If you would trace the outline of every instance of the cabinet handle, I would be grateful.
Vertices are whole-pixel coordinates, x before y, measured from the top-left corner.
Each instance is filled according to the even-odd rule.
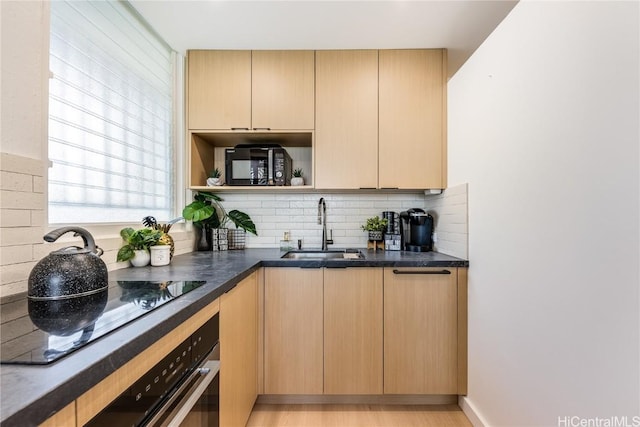
[[[373,187],[359,187],[360,190],[374,190],[377,188]]]
[[[254,127],[253,130],[256,131],[269,131],[272,129],[268,127]]]
[[[415,274],[436,275],[446,275],[451,274],[451,271],[447,270],[431,271],[403,271],[395,269],[393,271],[394,274]]]
[[[399,187],[381,187],[381,190],[395,190],[399,189]]]
[[[251,129],[247,127],[232,127],[231,130],[234,131],[248,131]]]

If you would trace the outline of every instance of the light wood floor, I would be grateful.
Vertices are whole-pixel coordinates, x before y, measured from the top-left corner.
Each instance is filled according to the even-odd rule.
[[[286,405],[256,404],[248,421],[247,427],[414,427],[471,427],[472,425],[457,405],[368,405],[304,404]]]

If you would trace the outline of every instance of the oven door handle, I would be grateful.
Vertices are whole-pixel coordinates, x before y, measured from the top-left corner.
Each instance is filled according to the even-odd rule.
[[[220,361],[216,360],[209,360],[191,373],[188,379],[184,382],[167,402],[165,402],[148,424],[153,426],[164,414],[167,410],[181,394],[184,389],[190,385],[196,377],[201,376],[198,380],[187,393],[187,399],[180,403],[175,415],[167,423],[163,424],[170,427],[179,426],[184,420],[216,376],[219,372]]]

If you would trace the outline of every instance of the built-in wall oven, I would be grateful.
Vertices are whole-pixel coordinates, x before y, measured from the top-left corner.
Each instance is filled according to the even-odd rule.
[[[86,425],[91,427],[104,426],[181,426],[186,427],[219,426],[219,321],[216,315],[151,369]]]

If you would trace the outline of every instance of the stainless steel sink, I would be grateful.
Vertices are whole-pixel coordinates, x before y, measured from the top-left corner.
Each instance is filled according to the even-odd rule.
[[[364,259],[364,255],[359,251],[352,250],[344,251],[338,251],[307,250],[303,251],[290,251],[284,254],[281,258],[286,259],[320,260],[337,259],[353,260]]]

